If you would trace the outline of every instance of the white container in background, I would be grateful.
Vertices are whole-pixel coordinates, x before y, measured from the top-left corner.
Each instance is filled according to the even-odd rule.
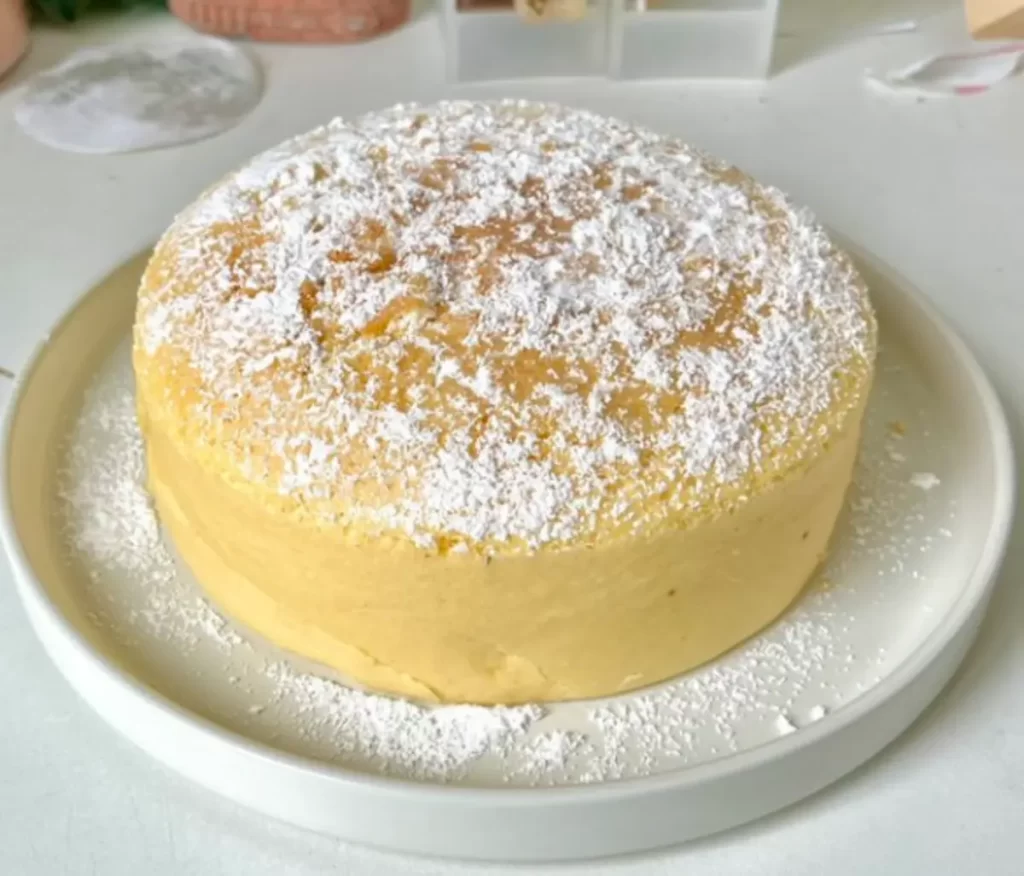
[[[535,77],[581,77],[604,76],[627,79],[703,79],[707,78],[764,79],[770,72],[779,0],[587,0],[587,14],[574,21],[533,22],[522,19],[513,8],[513,0],[443,0],[448,79],[464,82]]]
[[[608,0],[587,0],[586,12],[579,20],[539,22],[525,20],[514,10],[512,0],[442,0],[444,7],[446,69],[450,80],[463,82],[541,77],[603,76],[607,74],[608,38]]]
[[[764,79],[770,72],[779,0],[619,0],[612,0],[609,33],[609,75],[626,79],[705,78]]]

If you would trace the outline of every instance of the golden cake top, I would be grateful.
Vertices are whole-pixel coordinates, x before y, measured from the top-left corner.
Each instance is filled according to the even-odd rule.
[[[876,331],[863,282],[813,219],[772,189],[671,139],[591,113],[508,100],[397,107],[349,122],[340,120],[274,148],[207,192],[179,217],[157,247],[141,286],[136,333],[136,370],[152,416],[236,480],[289,509],[350,524],[356,532],[403,534],[431,549],[496,551],[585,543],[717,513],[817,453],[861,403],[872,372]]]

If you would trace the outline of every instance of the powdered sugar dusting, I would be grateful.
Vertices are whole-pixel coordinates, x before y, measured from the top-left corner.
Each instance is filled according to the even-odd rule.
[[[449,781],[463,776],[474,762],[484,755],[506,756],[510,749],[545,712],[540,706],[504,707],[456,706],[427,707],[406,701],[353,690],[336,682],[296,671],[286,662],[274,662],[268,666],[269,675],[279,684],[276,696],[296,699],[298,724],[305,732],[328,738],[338,756],[374,765],[380,772],[422,780]]]
[[[946,573],[944,560],[929,560],[930,552],[953,539],[955,511],[946,494],[956,482],[939,442],[927,441],[928,421],[910,372],[883,356],[847,513],[821,578],[792,610],[772,629],[712,664],[669,683],[606,701],[510,708],[429,707],[364,692],[307,670],[305,665],[239,633],[208,604],[166,548],[145,489],[141,437],[135,421],[128,349],[122,347],[89,393],[67,441],[61,473],[59,517],[71,548],[71,561],[89,573],[88,594],[97,626],[114,631],[120,643],[173,675],[169,694],[226,724],[271,745],[358,769],[421,780],[479,784],[550,785],[610,781],[698,764],[795,732],[838,711],[898,664],[905,627],[943,614],[932,579]],[[942,482],[928,492],[914,487],[912,474],[932,470]],[[910,591],[917,614],[908,614],[904,600]]]
[[[145,484],[146,472],[142,440],[134,417],[134,397],[129,387],[120,386],[113,394],[106,387],[94,388],[85,396],[84,407],[89,415],[80,417],[69,435],[64,465],[60,475],[61,499],[69,513],[61,519],[69,541],[86,561],[92,578],[97,582],[111,572],[127,573],[137,579],[144,597],[131,609],[132,619],[143,622],[153,630],[172,635],[180,645],[194,645],[200,636],[228,649],[242,640],[196,591],[184,592],[176,585],[175,562],[167,549]],[[97,610],[105,614],[118,609],[110,594],[96,587]]]
[[[77,548],[100,567],[122,567],[134,572],[153,574],[157,580],[167,581],[173,574],[173,566],[162,542],[160,529],[149,494],[145,490],[145,459],[141,442],[110,441],[121,429],[134,428],[134,418],[131,414],[133,399],[130,391],[126,390],[114,398],[93,403],[95,420],[70,438],[63,499],[76,509],[70,535]],[[126,411],[131,419],[126,423]]]
[[[676,681],[584,708],[572,724],[583,733],[543,732],[523,750],[524,763],[512,776],[526,774],[535,783],[594,782],[642,776],[749,748],[751,737],[764,741],[785,736],[825,718],[871,686],[862,680],[851,686],[843,679],[866,674],[873,684],[883,676],[891,661],[886,648],[877,646],[869,636],[857,636],[857,648],[851,631],[882,623],[878,616],[869,621],[846,606],[858,602],[866,615],[876,606],[884,614],[893,589],[880,584],[875,591],[863,576],[880,581],[917,583],[927,592],[927,578],[915,569],[937,540],[931,529],[924,527],[926,502],[908,476],[909,454],[904,429],[894,433],[884,415],[891,391],[887,385],[900,370],[888,363],[865,422],[865,439],[847,511],[821,579],[779,623],[725,657]],[[928,604],[922,600],[921,611],[928,614]]]
[[[227,466],[335,521],[406,534],[425,547],[512,550],[649,529],[684,508],[710,514],[739,500],[750,473],[787,465],[816,450],[858,405],[874,352],[874,327],[861,280],[812,219],[776,192],[674,140],[585,112],[510,101],[398,107],[350,122],[339,120],[270,151],[214,188],[177,220],[160,245],[145,280],[138,315],[140,386],[154,415],[203,424],[199,440],[222,449]]]
[[[937,486],[941,483],[940,479],[930,472],[919,472],[912,474],[910,479],[910,483],[917,488],[924,490],[930,490]]]
[[[112,393],[105,386],[86,395],[85,412],[70,434],[61,477],[62,518],[69,543],[85,559],[97,584],[114,571],[128,574],[141,595],[140,606],[129,611],[132,630],[165,637],[187,652],[203,641],[213,643],[220,651],[249,646],[224,618],[182,578],[165,543],[145,485],[143,444],[136,420],[132,391],[123,387]],[[334,681],[301,672],[282,660],[269,660],[261,671],[274,684],[268,701],[247,707],[248,715],[260,715],[269,705],[287,702],[304,734],[328,738],[336,755],[380,771],[418,779],[445,781],[460,777],[482,754],[505,750],[545,713],[541,707],[487,708],[469,706],[430,708],[349,688]],[[91,592],[103,616],[117,611],[119,607],[101,587]],[[227,674],[229,683],[239,686],[249,673]]]
[[[798,729],[796,725],[788,715],[780,714],[775,718],[775,728],[780,735],[788,735],[795,732]]]

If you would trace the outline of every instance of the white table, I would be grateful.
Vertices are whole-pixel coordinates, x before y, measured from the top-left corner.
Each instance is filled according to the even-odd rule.
[[[839,231],[903,272],[930,295],[978,352],[1006,402],[1020,448],[1024,444],[1024,76],[984,96],[926,103],[894,102],[864,89],[863,69],[900,64],[965,41],[959,9],[934,10],[935,3],[863,3],[840,19],[820,0],[813,14],[787,14],[781,55],[804,58],[764,88],[715,84],[612,85],[605,82],[539,83],[457,90],[476,95],[507,93],[575,103],[675,132],[789,191]],[[336,115],[452,93],[442,82],[439,32],[430,14],[384,40],[350,48],[257,47],[269,78],[264,101],[240,127],[216,139],[172,150],[115,157],[74,156],[40,147],[18,132],[11,117],[18,82],[81,45],[136,33],[169,33],[178,27],[171,19],[146,15],[64,32],[36,31],[34,52],[0,91],[0,365],[17,370],[56,316],[96,278],[151,241],[202,187],[256,151]],[[540,872],[734,874],[980,874],[1024,874],[1024,533],[1018,524],[990,616],[962,672],[927,715],[884,754],[819,796],[748,827],[668,852],[592,865],[536,869]],[[507,868],[416,860],[349,846],[270,822],[183,782],[114,734],[66,687],[36,641],[16,600],[5,561],[0,564],[0,871],[11,876],[61,874],[308,876],[330,873],[395,874],[518,872]],[[923,15],[920,31],[902,36],[863,36],[864,23]],[[367,83],[369,59],[388,75]],[[828,43],[829,30],[846,34],[846,44]]]

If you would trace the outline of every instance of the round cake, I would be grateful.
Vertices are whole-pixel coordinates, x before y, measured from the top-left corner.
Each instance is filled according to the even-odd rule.
[[[672,139],[589,112],[507,100],[400,107],[329,125],[274,148],[207,191],[176,220],[157,246],[141,283],[134,341],[139,413],[156,507],[179,552],[213,602],[245,628],[372,689],[438,702],[511,703],[608,696],[665,679],[712,659],[763,628],[793,601],[824,556],[852,474],[876,350],[875,323],[865,286],[851,263],[812,218],[777,191]]]

